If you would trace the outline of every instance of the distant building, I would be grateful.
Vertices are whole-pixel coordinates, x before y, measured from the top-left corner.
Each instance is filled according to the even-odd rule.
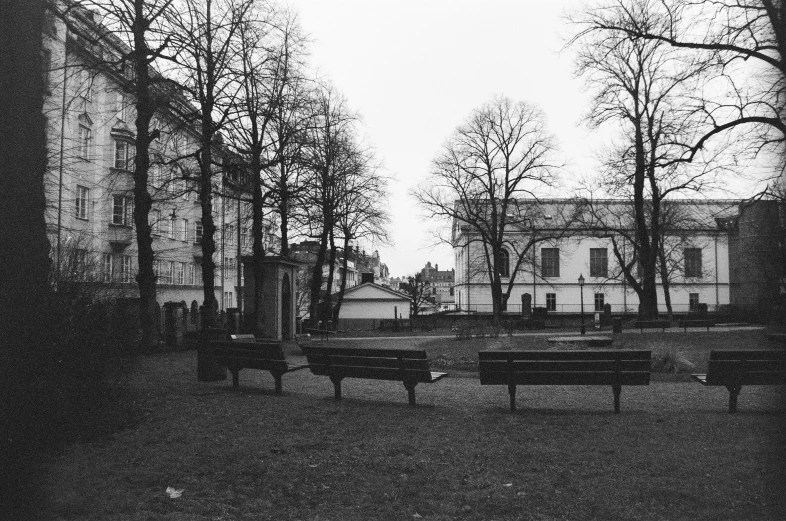
[[[438,265],[433,266],[428,261],[426,265],[421,271],[422,280],[426,283],[426,290],[435,303],[437,309],[451,309],[455,303],[454,297],[455,269],[440,271]]]
[[[338,319],[338,327],[343,330],[356,329],[373,329],[378,327],[380,320],[391,320],[395,318],[410,319],[410,299],[405,295],[386,287],[371,283],[363,283],[346,291]]]

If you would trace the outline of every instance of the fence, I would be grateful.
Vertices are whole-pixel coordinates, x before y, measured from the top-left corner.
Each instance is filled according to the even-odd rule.
[[[556,304],[553,309],[547,309],[550,314],[564,315],[577,314],[581,314],[581,303],[574,304]],[[456,311],[476,313],[493,313],[493,304],[472,304],[469,306],[456,307]],[[639,311],[636,305],[613,304],[611,304],[611,312],[615,314],[634,314]],[[688,304],[672,304],[672,311],[676,314],[683,314],[696,311]],[[507,309],[502,313],[509,314],[521,314],[522,307],[521,304],[508,304]],[[603,309],[595,309],[593,302],[585,302],[583,309],[585,314],[589,313],[602,312]],[[707,310],[712,313],[724,311],[727,306],[711,304],[707,304]],[[664,314],[668,312],[667,308],[664,303],[659,303],[659,313]],[[545,303],[538,302],[534,307],[545,307]]]

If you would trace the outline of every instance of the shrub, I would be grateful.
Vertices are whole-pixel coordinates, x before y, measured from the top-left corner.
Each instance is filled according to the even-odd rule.
[[[653,350],[651,370],[654,372],[669,373],[686,373],[692,371],[696,365],[693,362],[687,359],[683,353],[673,346],[662,345],[654,348]]]

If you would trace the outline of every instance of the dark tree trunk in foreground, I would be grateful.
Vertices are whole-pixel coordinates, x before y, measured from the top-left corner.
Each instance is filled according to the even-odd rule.
[[[18,519],[25,516],[21,512],[37,502],[39,486],[29,467],[36,438],[36,414],[27,407],[30,403],[25,390],[35,376],[36,367],[27,361],[34,359],[42,349],[48,300],[49,245],[46,234],[45,213],[44,176],[46,165],[45,124],[43,114],[43,84],[41,72],[41,37],[45,3],[40,0],[3,0],[0,6],[0,93],[0,133],[2,141],[0,148],[0,239],[3,245],[0,249],[0,328],[3,337],[0,341],[0,485],[0,512]]]

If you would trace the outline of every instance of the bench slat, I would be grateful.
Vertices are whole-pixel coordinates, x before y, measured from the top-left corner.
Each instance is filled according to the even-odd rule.
[[[496,360],[492,361],[484,361],[480,371],[495,371],[502,372],[509,371],[522,372],[559,371],[566,372],[575,371],[579,372],[596,371],[615,371],[619,365],[619,371],[649,371],[651,364],[650,360],[622,360],[618,361],[608,360],[573,360],[565,361],[543,360],[527,360],[505,361]]]
[[[710,361],[715,360],[777,360],[786,361],[786,350],[728,350],[712,350],[710,354]]]
[[[317,355],[345,356],[352,357],[394,358],[396,358],[400,356],[405,359],[412,359],[427,360],[425,350],[401,349],[384,349],[362,348],[335,348],[316,346],[310,349],[310,354]]]
[[[481,375],[480,380],[482,385],[508,385],[512,383],[516,385],[612,385],[616,384],[625,385],[648,385],[650,381],[650,375],[649,371],[629,372],[622,372],[618,375],[612,371],[598,372],[556,372],[540,371],[538,372],[515,373],[499,372],[487,372]]]
[[[428,361],[425,359],[410,359],[404,358],[400,359],[392,358],[373,358],[353,356],[343,356],[312,354],[308,353],[307,357],[309,363],[339,366],[358,366],[388,368],[401,368],[428,371]]]
[[[647,350],[587,350],[565,351],[479,351],[479,361],[504,360],[618,360],[651,360],[651,351]]]
[[[319,365],[309,364],[314,375],[331,376],[346,378],[380,379],[397,381],[410,380],[425,383],[431,383],[431,371],[425,370],[402,370],[391,368],[370,367],[362,366],[353,366]]]

